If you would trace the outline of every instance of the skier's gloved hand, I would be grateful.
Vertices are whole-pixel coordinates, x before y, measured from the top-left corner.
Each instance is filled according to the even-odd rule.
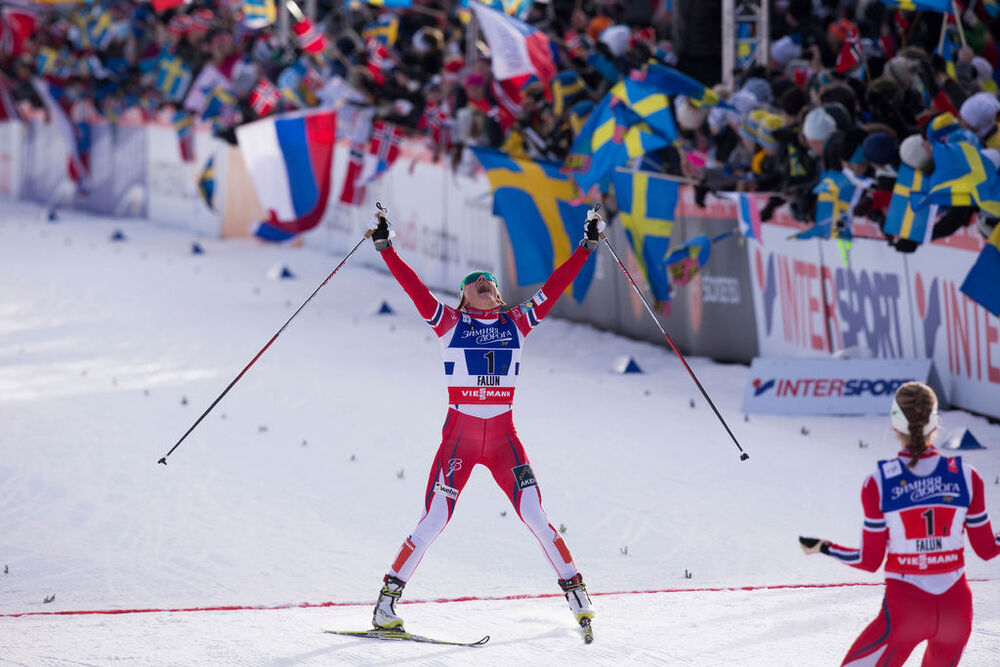
[[[377,251],[381,251],[391,246],[390,238],[395,235],[384,211],[377,210],[368,224],[368,228],[372,231],[371,236]]]
[[[800,536],[799,539],[800,545],[803,551],[807,555],[811,555],[820,552],[827,554],[829,553],[829,541],[823,540],[819,538],[806,537]]]
[[[589,251],[594,251],[597,247],[600,241],[600,237],[606,227],[606,223],[595,209],[592,208],[588,210],[584,229],[585,235],[579,244]]]

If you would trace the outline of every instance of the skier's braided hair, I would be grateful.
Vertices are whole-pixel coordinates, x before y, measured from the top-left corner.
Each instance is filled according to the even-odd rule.
[[[921,455],[927,448],[927,439],[924,433],[924,429],[928,424],[937,402],[936,396],[931,388],[923,383],[912,381],[903,384],[896,392],[895,399],[908,422],[909,428],[907,449],[911,457],[908,467],[914,467],[919,460]]]

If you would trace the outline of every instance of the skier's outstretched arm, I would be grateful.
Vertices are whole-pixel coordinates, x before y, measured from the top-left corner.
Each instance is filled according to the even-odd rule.
[[[861,494],[864,513],[864,524],[860,548],[848,547],[818,538],[800,538],[801,547],[806,554],[823,553],[835,558],[848,565],[871,572],[878,571],[885,556],[888,540],[888,532],[884,516],[880,506],[880,495],[877,482],[872,475],[865,480]]]
[[[574,280],[591,254],[597,247],[600,241],[600,235],[607,225],[594,209],[589,209],[584,228],[584,237],[575,251],[569,258],[556,268],[537,293],[532,297],[534,318],[539,321],[548,314],[556,302]]]
[[[421,317],[428,320],[433,317],[441,305],[411,267],[397,254],[390,241],[390,235],[391,227],[384,213],[378,212],[369,223],[369,229],[373,230],[372,237],[375,246],[392,274],[399,283],[415,305]]]
[[[977,555],[984,560],[988,560],[1000,555],[1000,534],[994,534],[985,505],[985,494],[983,480],[975,469],[970,469],[971,489],[971,499],[965,521],[970,544]]]

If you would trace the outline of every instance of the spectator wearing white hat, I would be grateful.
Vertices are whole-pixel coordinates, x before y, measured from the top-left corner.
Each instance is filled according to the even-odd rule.
[[[985,92],[978,92],[971,96],[960,106],[960,118],[963,125],[975,132],[986,148],[1000,148],[1000,135],[997,124],[997,115],[1000,111],[1000,102],[995,95]]]

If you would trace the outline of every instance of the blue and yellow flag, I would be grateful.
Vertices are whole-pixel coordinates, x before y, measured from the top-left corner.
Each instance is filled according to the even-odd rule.
[[[934,144],[933,157],[935,168],[928,181],[928,191],[926,195],[914,197],[915,210],[920,210],[931,204],[952,207],[974,205],[993,216],[1000,217],[1000,179],[992,163],[988,159],[984,159],[979,149],[971,144],[963,142],[953,143],[939,143]]]
[[[925,243],[929,238],[929,233],[933,225],[933,220],[936,215],[936,207],[932,206],[916,211],[912,205],[912,196],[927,192],[927,178],[923,173],[903,164],[900,168],[891,199],[883,231],[887,235],[892,235],[919,243]]]
[[[710,238],[706,235],[697,235],[670,252],[664,261],[674,282],[683,285],[688,283],[696,276],[709,260],[711,252],[711,244],[733,235],[734,231],[728,231]]]
[[[395,14],[384,14],[379,16],[375,23],[369,24],[363,29],[362,36],[366,41],[371,40],[376,40],[387,46],[393,46],[398,39],[399,19]]]
[[[157,88],[169,101],[178,101],[182,99],[191,81],[192,75],[191,69],[180,56],[168,56],[160,59],[158,63],[157,82]]]
[[[201,195],[208,208],[214,211],[215,180],[214,167],[214,154],[207,161],[198,179],[198,188]]]
[[[274,0],[244,0],[242,10],[243,15],[242,22],[244,26],[252,30],[257,30],[266,28],[275,23],[277,15]]]
[[[235,108],[238,102],[237,98],[226,86],[220,85],[216,85],[208,91],[205,97],[204,104],[204,110],[201,117],[203,121],[218,117],[227,111]]]
[[[691,77],[665,65],[649,64],[640,72],[633,72],[630,78],[649,84],[659,91],[668,95],[683,95],[693,104],[697,106],[714,106],[720,104],[720,99],[714,91]]]
[[[544,282],[557,266],[569,258],[582,234],[588,206],[584,204],[572,205],[575,194],[572,183],[560,171],[561,165],[555,162],[540,160],[515,159],[495,149],[472,146],[472,149],[485,170],[493,191],[494,202],[493,213],[503,218],[513,249],[518,285],[530,285]],[[581,270],[571,288],[573,297],[580,303],[584,300],[593,277],[595,262],[592,255]]]
[[[815,217],[816,224],[830,223],[832,230],[836,231],[839,222],[850,222],[850,209],[856,191],[856,187],[841,170],[828,170],[822,174],[818,185],[813,189],[813,193],[817,194]]]
[[[994,228],[984,248],[962,284],[961,291],[990,312],[995,316],[1000,316],[1000,223]]]
[[[647,124],[652,132],[670,141],[676,140],[678,135],[670,107],[669,98],[650,83],[633,79],[627,79],[617,83],[610,91],[614,98],[611,107],[623,123],[635,122],[634,117]],[[625,107],[615,104],[614,100],[620,101]]]
[[[551,83],[551,87],[553,99],[553,110],[556,115],[560,115],[573,104],[578,97],[586,92],[586,86],[581,76],[574,69],[558,71]]]
[[[881,0],[882,3],[895,9],[912,11],[921,10],[948,13],[952,13],[952,0]]]
[[[609,92],[592,112],[574,141],[566,160],[565,167],[585,196],[594,184],[602,183],[602,190],[606,187],[612,171],[617,166],[623,165],[631,159],[667,146],[672,140],[656,133],[619,99]]]
[[[679,182],[645,171],[635,171],[618,168],[613,173],[613,184],[621,218],[638,266],[650,287],[655,299],[664,303],[670,300],[670,285],[667,273],[666,256],[669,249],[675,216],[679,186]]]
[[[36,57],[36,74],[39,76],[45,76],[55,71],[60,57],[58,52],[52,48],[47,46],[41,46],[38,50]]]
[[[380,7],[402,9],[412,8],[413,4],[413,0],[364,0],[359,2],[355,0],[352,0],[351,7],[354,8],[362,4],[367,4],[376,7]]]
[[[945,62],[946,72],[950,79],[957,79],[956,68],[956,59],[958,50],[952,25],[950,23],[945,26],[945,30],[944,34],[935,48],[935,53],[941,57]]]

